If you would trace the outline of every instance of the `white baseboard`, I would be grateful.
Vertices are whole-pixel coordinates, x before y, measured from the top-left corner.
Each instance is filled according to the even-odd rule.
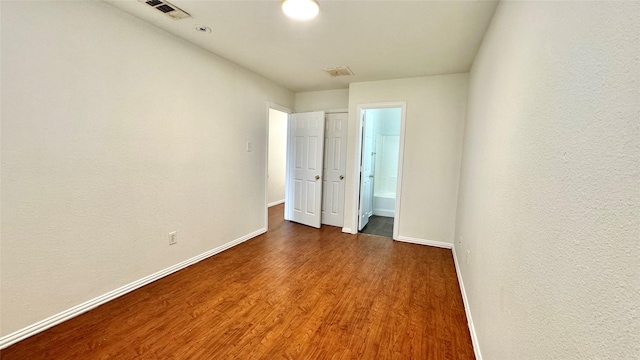
[[[243,242],[266,232],[266,227],[258,230],[189,259],[123,286],[90,300],[75,306],[24,328],[0,338],[0,349],[3,349],[13,344],[26,338],[41,332],[56,325],[79,315],[148,284],[196,263],[230,248]]]
[[[390,217],[394,217],[395,216],[395,212],[394,210],[378,209],[373,209],[372,214],[378,216]]]
[[[470,310],[469,303],[466,292],[459,265],[457,254],[454,246],[452,249],[455,267],[462,296],[469,329],[474,351],[475,356],[477,360],[482,360],[482,357],[479,344],[471,314]]]
[[[442,248],[451,249],[453,248],[453,244],[445,242],[431,240],[421,239],[403,236],[399,236],[398,238],[393,240],[404,242],[417,244],[437,247]]]
[[[277,205],[282,204],[286,201],[283,199],[281,200],[280,200],[270,203],[268,203],[267,207],[271,207]]]
[[[342,230],[343,233],[355,234],[355,232],[352,232],[354,231],[350,228],[343,227]]]

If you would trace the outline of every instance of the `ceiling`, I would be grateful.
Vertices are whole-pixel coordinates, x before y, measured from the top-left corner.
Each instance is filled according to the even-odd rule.
[[[296,22],[285,17],[281,10],[279,0],[245,1],[199,0],[168,0],[190,14],[193,18],[174,20],[136,0],[110,0],[111,4],[133,15],[280,84],[295,92],[347,88],[349,83],[421,76],[468,72],[497,5],[497,1],[429,1],[425,0],[403,1],[364,1],[350,0],[340,1],[318,0],[321,14],[310,22]],[[355,72],[353,76],[334,78],[323,72],[322,68],[348,66]],[[196,32],[197,23],[211,28],[211,33]]]

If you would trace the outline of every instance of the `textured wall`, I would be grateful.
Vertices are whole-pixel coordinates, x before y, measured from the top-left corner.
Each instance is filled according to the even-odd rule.
[[[265,227],[265,195],[266,105],[268,101],[293,108],[293,93],[260,77],[101,2],[2,2],[2,91],[1,258],[2,336],[90,299]],[[168,232],[178,230],[178,244],[168,247]],[[245,152],[246,141],[253,141],[254,152]]]
[[[640,359],[640,145],[640,2],[501,2],[471,71],[455,244],[480,346],[484,359]]]
[[[351,84],[349,91],[349,117],[346,188],[345,203],[345,228],[356,229],[355,214],[358,195],[358,180],[352,175],[357,167],[358,127],[359,123],[358,104],[403,101],[407,103],[402,189],[400,204],[400,236],[451,243],[454,237],[456,209],[468,81],[468,74],[446,75],[357,83]]]

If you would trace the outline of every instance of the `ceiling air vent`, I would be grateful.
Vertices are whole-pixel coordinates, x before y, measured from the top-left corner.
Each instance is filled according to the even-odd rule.
[[[140,2],[144,3],[153,8],[161,12],[174,20],[186,18],[190,17],[190,15],[184,11],[169,2],[157,0],[137,0]]]
[[[342,67],[338,67],[322,69],[332,77],[346,76],[349,76],[354,75],[350,68],[346,66]]]

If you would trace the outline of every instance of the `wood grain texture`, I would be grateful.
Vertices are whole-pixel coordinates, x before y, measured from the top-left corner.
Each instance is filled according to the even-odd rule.
[[[320,230],[282,220],[283,205],[269,209],[269,232],[162,279],[16,344],[0,352],[2,360],[27,359],[474,359],[473,350],[452,257],[451,250],[398,242],[376,236],[343,234],[339,228],[325,226]]]

